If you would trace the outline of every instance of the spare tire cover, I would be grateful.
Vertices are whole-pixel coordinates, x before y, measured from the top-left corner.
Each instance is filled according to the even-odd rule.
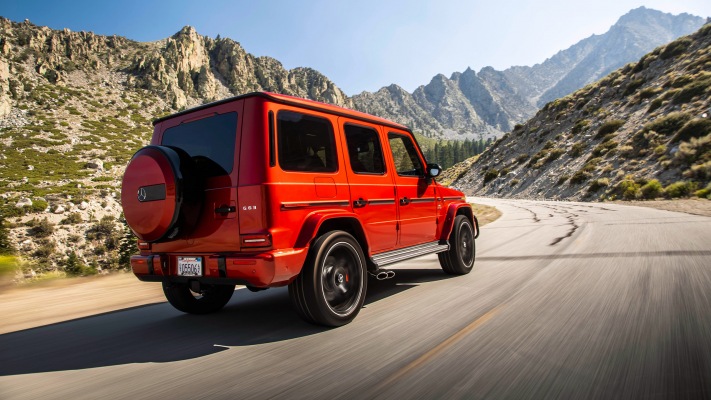
[[[129,226],[139,239],[149,242],[157,242],[169,235],[177,225],[183,198],[183,179],[180,166],[180,158],[176,150],[163,146],[146,146],[134,154],[125,171],[122,184],[121,200],[125,218]]]

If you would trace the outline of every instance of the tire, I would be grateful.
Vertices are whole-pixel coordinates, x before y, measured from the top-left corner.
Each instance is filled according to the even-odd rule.
[[[358,242],[348,233],[341,231],[332,231],[319,236],[312,246],[301,272],[289,286],[289,293],[297,313],[305,320],[315,324],[333,327],[342,326],[352,321],[362,308],[367,288],[367,274],[364,254]]]
[[[472,270],[475,259],[475,245],[474,234],[471,222],[465,215],[458,215],[455,219],[453,228],[449,238],[450,250],[438,254],[440,264],[445,273],[453,275],[461,275],[468,274]]]
[[[184,150],[174,147],[150,145],[143,148],[136,152],[127,166],[122,181],[121,202],[127,223],[139,239],[152,243],[176,239],[180,235],[185,236],[193,229],[200,216],[203,192],[200,178],[193,160]]]
[[[229,301],[234,293],[235,285],[203,285],[200,293],[196,293],[191,290],[188,284],[180,284],[168,282],[163,282],[163,291],[169,303],[175,308],[180,311],[191,314],[206,314],[218,311],[224,307]]]

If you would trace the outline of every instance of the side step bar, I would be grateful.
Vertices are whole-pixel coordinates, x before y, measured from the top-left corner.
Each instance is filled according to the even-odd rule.
[[[387,252],[373,255],[372,260],[378,268],[409,259],[429,254],[437,253],[449,250],[449,244],[446,243],[442,244],[439,242],[432,242]]]

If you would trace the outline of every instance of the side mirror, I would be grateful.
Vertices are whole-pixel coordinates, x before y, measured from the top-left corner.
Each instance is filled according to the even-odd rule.
[[[427,163],[427,170],[429,177],[433,178],[438,176],[442,171],[442,167],[438,164],[433,163],[429,163],[428,165]]]

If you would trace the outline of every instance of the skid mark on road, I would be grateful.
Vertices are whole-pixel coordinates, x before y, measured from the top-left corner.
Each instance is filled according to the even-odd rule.
[[[566,235],[557,238],[552,241],[549,245],[549,246],[553,246],[557,244],[563,240],[563,239],[570,238],[576,231],[579,227],[575,219],[575,216],[576,215],[572,214],[566,217],[568,221],[567,225],[570,225],[570,228]]]
[[[570,227],[568,231],[565,235],[555,238],[548,246],[555,246],[563,240],[572,236],[577,230],[580,226],[577,222],[577,218],[579,218],[579,215],[571,211],[580,212],[587,212],[586,210],[574,209],[576,208],[560,205],[540,205],[543,207],[552,210],[556,213],[558,213],[565,217],[567,221],[566,225]]]
[[[515,205],[511,204],[509,204],[509,206],[523,210],[524,210],[532,214],[532,218],[535,224],[541,221],[536,213],[532,210],[528,208]]]

